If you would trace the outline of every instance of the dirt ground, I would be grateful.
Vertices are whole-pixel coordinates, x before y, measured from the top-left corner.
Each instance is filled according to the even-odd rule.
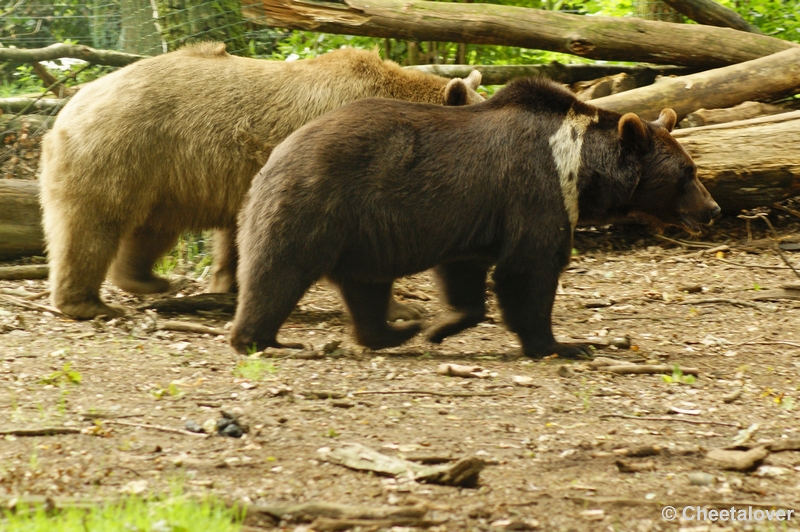
[[[113,497],[126,492],[160,492],[180,482],[185,490],[253,502],[333,502],[366,506],[427,505],[426,521],[436,530],[717,530],[798,530],[800,520],[769,524],[662,519],[662,507],[707,506],[711,508],[800,509],[800,451],[771,452],[755,470],[730,472],[705,457],[709,450],[733,446],[738,434],[741,448],[800,440],[797,404],[800,361],[800,310],[793,300],[756,301],[752,299],[800,280],[780,261],[760,221],[754,221],[749,242],[744,220],[727,219],[700,240],[731,250],[697,256],[705,248],[658,239],[639,226],[584,229],[575,236],[576,257],[564,275],[554,311],[555,334],[572,339],[630,337],[631,349],[599,348],[596,355],[637,363],[655,361],[699,369],[696,382],[666,382],[661,375],[619,375],[589,369],[585,362],[527,360],[519,354],[517,339],[504,328],[491,292],[489,321],[434,346],[418,338],[401,348],[371,352],[352,343],[345,309],[336,291],[320,283],[311,290],[282,330],[282,338],[322,351],[324,344],[341,340],[340,348],[318,359],[244,357],[235,353],[222,336],[154,330],[156,324],[178,319],[224,329],[232,316],[214,311],[192,316],[155,316],[133,309],[141,300],[105,285],[102,296],[131,310],[126,319],[77,322],[0,300],[0,430],[54,427],[84,429],[82,433],[42,436],[6,435],[0,447],[0,497],[37,495],[77,498]],[[476,488],[451,487],[380,476],[325,462],[320,449],[333,449],[354,441],[385,454],[432,461],[476,456],[487,462]],[[219,419],[221,409],[240,412],[251,429],[242,439],[181,433],[187,423]],[[444,311],[429,273],[399,281],[401,300],[423,306],[429,321]],[[441,363],[481,366],[485,378],[459,378],[436,373]],[[0,281],[1,291],[21,295],[46,291],[45,281]],[[796,218],[772,216],[780,236],[790,243],[798,233]],[[183,296],[204,291],[205,281],[183,276]],[[287,521],[278,525],[283,530],[307,529],[307,525]],[[270,528],[269,520],[250,523]],[[154,425],[179,432],[153,430]],[[691,380],[674,374],[672,381]]]

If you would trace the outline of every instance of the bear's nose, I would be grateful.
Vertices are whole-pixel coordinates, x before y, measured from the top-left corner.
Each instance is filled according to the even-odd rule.
[[[715,219],[719,217],[721,213],[721,209],[718,204],[715,204],[711,212],[711,219]]]

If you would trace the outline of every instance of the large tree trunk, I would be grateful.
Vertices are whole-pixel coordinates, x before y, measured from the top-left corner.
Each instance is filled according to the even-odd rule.
[[[633,78],[638,86],[643,86],[652,84],[658,76],[684,76],[697,71],[687,67],[665,66],[661,67],[653,66],[635,66],[592,64],[562,64],[555,61],[547,64],[522,65],[421,65],[406,67],[449,78],[462,77],[467,77],[472,70],[477,70],[482,74],[482,85],[502,85],[515,78],[522,77],[545,77],[564,84],[571,85],[578,82],[595,80],[604,77],[624,73]]]
[[[0,179],[0,259],[7,260],[23,256],[38,255],[44,253],[44,241],[38,197],[38,182],[8,179]]]
[[[713,0],[662,0],[667,4],[690,19],[702,24],[723,27],[728,27],[739,30],[756,33],[760,33],[759,29],[749,23],[736,12],[728,8],[721,5]]]
[[[135,54],[150,55],[155,55],[163,53],[162,40],[154,21],[153,10],[150,0],[121,0],[121,20],[120,47],[122,51]]]
[[[499,5],[450,3],[420,0],[242,0],[243,13],[255,22],[271,26],[323,32],[424,41],[439,41],[505,45],[555,51],[596,59],[674,64],[704,68],[713,68],[758,58],[800,45],[774,38],[723,28],[649,21],[632,18],[592,17],[565,14],[535,9]]]
[[[634,112],[646,119],[655,119],[663,108],[672,107],[681,118],[700,108],[720,108],[729,107],[745,101],[770,99],[800,90],[800,46],[756,60],[677,78],[663,78],[653,85],[593,100],[592,105],[622,113]]]
[[[788,113],[723,124],[677,130],[672,133],[692,156],[698,167],[698,174],[703,183],[725,212],[734,213],[759,206],[768,206],[775,202],[800,194],[800,110]]]

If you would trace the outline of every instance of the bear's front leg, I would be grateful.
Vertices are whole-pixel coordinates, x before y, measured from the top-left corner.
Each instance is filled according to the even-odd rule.
[[[506,323],[510,330],[519,336],[524,355],[533,358],[541,358],[555,354],[562,358],[585,358],[593,356],[589,345],[578,344],[566,345],[556,341],[552,332],[552,309],[557,288],[558,276],[561,269],[557,266],[546,268],[546,261],[541,261],[524,270],[511,270],[498,265],[494,273],[495,291]]]

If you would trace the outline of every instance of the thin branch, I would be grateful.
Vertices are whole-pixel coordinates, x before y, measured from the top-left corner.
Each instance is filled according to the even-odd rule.
[[[81,434],[81,428],[71,427],[48,427],[46,428],[24,429],[14,429],[0,430],[0,436],[5,436],[9,435],[23,437],[47,436],[69,434]]]
[[[221,336],[227,335],[227,332],[223,329],[211,327],[191,322],[170,321],[166,321],[159,324],[157,328],[164,331],[187,332],[201,334],[207,334]]]
[[[606,414],[599,416],[601,419],[610,418],[617,418],[637,420],[656,421],[677,421],[692,424],[705,425],[718,425],[739,428],[742,426],[737,423],[732,423],[712,421],[686,419],[677,417],[655,416],[638,416],[618,414]]]
[[[692,305],[715,304],[719,304],[721,303],[760,309],[760,307],[754,303],[746,301],[726,298],[709,298],[707,299],[688,300],[677,303],[681,305]]]
[[[123,67],[146,57],[141,55],[105,50],[98,50],[84,45],[71,45],[63,43],[57,43],[44,48],[32,49],[0,48],[0,61],[9,61],[21,63],[30,63],[67,58],[72,58],[86,61],[90,64],[96,64]]]
[[[206,438],[209,436],[208,434],[196,433],[181,429],[177,429],[158,425],[154,425],[128,422],[111,420],[104,420],[100,423],[104,424],[121,425],[149,429],[158,431],[178,434]]]
[[[494,393],[485,393],[477,392],[473,393],[469,392],[441,392],[428,390],[414,389],[403,389],[399,390],[372,390],[351,392],[354,395],[379,395],[402,394],[429,395],[437,396],[460,397],[482,397],[497,396],[500,394]]]
[[[661,235],[657,234],[651,235],[659,239],[673,243],[679,245],[683,247],[696,248],[712,248],[717,246],[717,244],[711,243],[689,241],[674,239]]]
[[[773,237],[773,247],[783,261],[793,272],[800,279],[800,274],[788,260],[780,248],[779,241],[780,240],[773,226],[765,213],[759,213],[753,216],[739,215],[738,218],[749,220],[756,219],[761,219],[765,221],[769,227]]]
[[[46,311],[62,317],[63,314],[57,308],[14,297],[9,295],[0,294],[0,301],[6,301],[17,306],[31,310]]]

